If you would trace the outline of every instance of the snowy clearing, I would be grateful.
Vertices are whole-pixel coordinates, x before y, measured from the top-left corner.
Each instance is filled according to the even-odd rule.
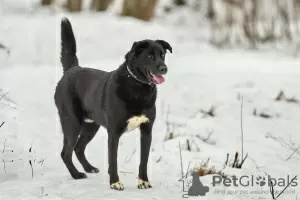
[[[157,118],[153,132],[153,139],[148,168],[153,190],[137,190],[137,178],[139,159],[139,132],[135,130],[122,136],[119,151],[119,175],[125,187],[123,192],[111,191],[108,184],[107,163],[107,131],[101,127],[95,139],[88,145],[87,156],[91,163],[101,169],[99,174],[88,174],[88,179],[76,181],[72,179],[60,158],[60,153],[62,146],[62,135],[53,97],[55,85],[62,74],[62,68],[59,62],[60,34],[60,21],[62,14],[36,14],[8,15],[0,19],[0,40],[11,49],[10,56],[0,49],[0,123],[5,122],[0,129],[0,160],[3,166],[0,170],[0,199],[7,200],[15,199],[22,200],[49,199],[53,200],[136,199],[151,199],[162,200],[182,198],[181,170],[178,146],[179,140],[182,145],[184,171],[191,160],[191,167],[210,158],[210,164],[221,170],[228,152],[232,155],[241,149],[241,129],[240,125],[241,95],[243,99],[244,154],[248,153],[249,157],[241,169],[225,168],[224,173],[228,175],[265,176],[264,172],[278,178],[300,176],[300,151],[292,151],[300,146],[300,103],[273,100],[282,89],[288,98],[300,99],[300,60],[271,51],[259,52],[240,50],[220,51],[188,35],[200,33],[161,24],[157,21],[146,23],[128,18],[120,18],[111,14],[66,14],[72,23],[77,41],[79,61],[81,65],[107,70],[112,70],[118,67],[134,41],[145,39],[164,39],[172,45],[174,53],[166,55],[169,71],[165,83],[159,87],[157,103]],[[250,191],[270,191],[267,186],[240,187],[212,186],[212,175],[199,178],[210,190],[205,196],[190,199],[230,200],[235,199],[243,200],[265,198],[272,199],[270,194],[250,194]],[[300,190],[298,179],[298,186],[289,188],[287,193],[278,199],[295,199]],[[167,127],[166,119],[177,125],[174,130],[175,138],[165,141]],[[209,110],[212,106],[216,107],[216,117],[202,117],[200,110]],[[191,151],[186,151],[186,139],[195,142],[191,144]],[[254,109],[258,115],[262,113],[271,117],[265,118],[253,115]],[[206,138],[211,130],[211,137],[206,142],[198,138]],[[75,165],[82,171],[80,164],[74,159]],[[221,194],[222,189],[233,194]],[[281,191],[284,187],[274,187]]]

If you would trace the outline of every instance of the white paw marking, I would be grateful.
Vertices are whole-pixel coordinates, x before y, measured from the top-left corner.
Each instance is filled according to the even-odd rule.
[[[124,185],[122,183],[118,182],[111,184],[111,189],[120,190],[124,190]]]
[[[94,120],[87,118],[86,119],[85,117],[84,122],[89,123],[93,123],[94,121]]]
[[[145,189],[152,188],[152,184],[151,186],[150,182],[144,181],[140,179],[138,181],[138,188],[141,189]]]
[[[137,116],[131,117],[131,118],[127,120],[127,127],[126,131],[131,131],[135,129],[141,125],[142,123],[146,123],[150,121],[149,120],[145,115],[140,115],[142,116]]]

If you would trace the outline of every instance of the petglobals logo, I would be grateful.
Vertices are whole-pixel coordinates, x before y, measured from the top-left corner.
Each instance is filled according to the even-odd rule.
[[[250,176],[245,176],[237,177],[235,176],[223,178],[219,176],[213,176],[212,185],[214,187],[219,186],[217,185],[222,185],[226,187],[233,187],[231,186],[240,187],[245,187],[262,186],[260,187],[267,186],[272,186],[285,187],[289,185],[290,187],[294,187],[298,186],[298,182],[297,177],[292,177],[288,175],[285,177],[276,178],[272,177],[269,175],[265,177],[263,176],[258,176],[256,177],[252,175]]]

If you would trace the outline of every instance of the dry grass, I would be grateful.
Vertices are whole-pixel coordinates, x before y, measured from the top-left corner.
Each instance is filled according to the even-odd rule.
[[[208,158],[207,160],[203,161],[200,163],[200,167],[197,169],[199,176],[213,175],[213,174],[215,175],[219,175],[224,178],[227,177],[222,171],[224,169],[218,170],[214,167],[216,166],[213,166],[209,167],[209,163],[210,159]]]

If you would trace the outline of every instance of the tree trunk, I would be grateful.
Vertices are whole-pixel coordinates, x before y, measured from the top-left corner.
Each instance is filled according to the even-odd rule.
[[[68,0],[67,2],[67,6],[68,10],[72,12],[76,12],[81,11],[82,7],[82,0]]]
[[[52,4],[53,0],[41,0],[41,3],[43,6],[50,5]]]
[[[186,5],[186,1],[184,0],[173,0],[175,5],[180,6]]]
[[[112,0],[92,0],[92,1],[90,9],[93,10],[100,11],[104,11],[108,9],[106,8],[108,8],[111,1]]]
[[[154,14],[156,3],[157,5],[157,0],[124,0],[122,13],[120,14],[123,16],[129,16],[146,21],[150,21]]]

